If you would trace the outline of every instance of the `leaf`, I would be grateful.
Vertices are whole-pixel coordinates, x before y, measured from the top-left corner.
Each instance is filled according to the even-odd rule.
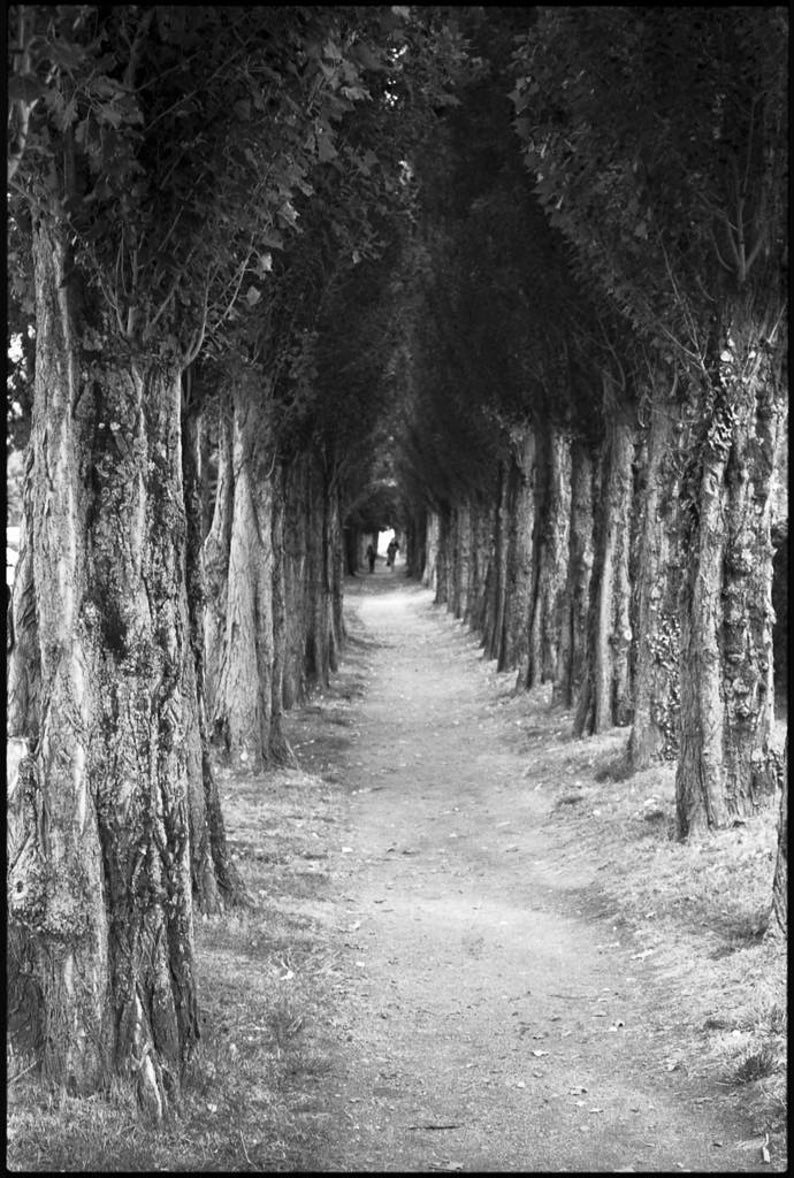
[[[539,1049],[533,1049],[531,1054],[536,1057],[544,1057],[549,1056],[550,1053],[548,1051]]]
[[[318,140],[318,154],[321,162],[328,162],[336,158],[338,154],[330,137],[326,135],[322,135]]]
[[[8,82],[8,97],[9,105],[19,101],[29,104],[44,96],[48,92],[46,86],[34,77],[27,75],[25,76],[12,76]]]
[[[253,285],[249,286],[249,287],[245,297],[250,308],[254,306],[261,300],[261,291]]]
[[[99,121],[108,123],[118,130],[124,120],[123,113],[116,107],[110,104],[102,104],[98,109],[98,117]]]
[[[84,59],[85,51],[82,46],[63,41],[52,42],[49,48],[49,56],[52,63],[66,69],[73,69],[78,67]]]
[[[271,229],[261,236],[261,243],[271,249],[284,249],[284,243],[283,236],[275,229]]]

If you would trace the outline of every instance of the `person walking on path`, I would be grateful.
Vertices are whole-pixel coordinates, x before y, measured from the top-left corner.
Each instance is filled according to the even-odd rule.
[[[399,546],[395,538],[392,538],[387,548],[387,563],[388,567],[393,567],[395,563],[396,555],[399,550]]]
[[[369,566],[369,572],[374,574],[376,558],[376,551],[372,543],[367,546],[366,555]]]

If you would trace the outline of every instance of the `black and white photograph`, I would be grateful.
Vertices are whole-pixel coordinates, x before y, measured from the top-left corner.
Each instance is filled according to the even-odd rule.
[[[12,5],[7,8],[6,762],[6,1168],[11,1172],[787,1173],[787,782],[789,6]]]

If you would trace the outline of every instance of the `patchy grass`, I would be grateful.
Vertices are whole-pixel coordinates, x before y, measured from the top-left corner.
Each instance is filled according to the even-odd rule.
[[[576,909],[610,921],[621,942],[635,947],[637,959],[649,958],[664,978],[670,1002],[649,1012],[649,1023],[668,1033],[659,1036],[661,1043],[676,1042],[678,1056],[691,1076],[710,1074],[774,1137],[783,1137],[786,1123],[787,960],[785,943],[767,933],[777,841],[777,805],[749,819],[747,823],[681,844],[675,840],[675,765],[660,765],[629,777],[625,770],[626,729],[616,729],[597,737],[565,742],[573,717],[548,710],[548,693],[543,690],[502,703],[518,718],[516,739],[531,758],[532,772],[549,803],[547,824],[561,844],[562,857],[574,862],[588,856],[597,862],[597,884],[570,894]],[[777,725],[774,742],[782,748],[786,725]]]
[[[326,782],[298,771],[282,771],[259,777],[236,778],[220,771],[227,828],[240,871],[257,904],[255,909],[197,921],[196,946],[202,1037],[185,1075],[180,1113],[157,1133],[140,1124],[131,1092],[118,1084],[106,1098],[76,1099],[45,1094],[30,1072],[8,1086],[8,1168],[36,1171],[283,1170],[310,1168],[324,1129],[316,1094],[333,1066],[326,1026],[337,951],[321,910],[328,879],[327,860],[334,852],[335,805]],[[26,1061],[10,1060],[10,1076],[20,1073]]]
[[[288,732],[303,764],[315,775],[293,769],[242,778],[219,772],[228,833],[241,874],[257,905],[253,910],[198,921],[196,939],[203,1037],[185,1078],[180,1114],[156,1134],[139,1123],[131,1093],[117,1084],[106,1098],[75,1099],[43,1093],[23,1059],[9,1060],[7,1164],[11,1170],[50,1171],[254,1170],[279,1172],[309,1169],[320,1156],[327,1118],[321,1092],[335,1073],[333,1029],[337,961],[342,948],[329,886],[340,846],[336,833],[341,804],[337,752],[354,733],[356,704],[366,690],[363,675],[344,666],[332,689],[288,717]],[[772,1136],[775,1157],[781,1156],[786,1114],[785,1076],[787,1023],[785,946],[765,935],[776,844],[776,808],[738,827],[683,845],[674,840],[674,767],[661,765],[627,778],[623,772],[626,729],[579,741],[570,740],[571,715],[550,709],[547,690],[515,697],[510,681],[483,668],[493,687],[489,711],[501,713],[526,763],[525,784],[547,800],[547,827],[563,863],[587,859],[596,864],[595,883],[568,893],[568,902],[615,930],[610,938],[656,969],[665,1001],[647,1009],[649,1052],[676,1053],[676,1063],[694,1076],[709,1075]]]

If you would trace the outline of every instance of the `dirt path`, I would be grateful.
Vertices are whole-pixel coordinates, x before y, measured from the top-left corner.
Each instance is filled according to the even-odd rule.
[[[322,1102],[330,1132],[313,1164],[331,1170],[690,1170],[731,1171],[765,1168],[739,1144],[752,1130],[720,1111],[719,1091],[701,1088],[681,1071],[666,1070],[673,1044],[661,1041],[652,1015],[665,987],[651,964],[621,945],[608,920],[576,911],[595,870],[589,861],[561,865],[544,819],[549,805],[524,754],[519,756],[505,705],[511,683],[482,662],[476,642],[398,572],[359,579],[347,597],[353,637],[348,657],[367,688],[354,707],[334,767],[351,794],[347,829],[341,832],[336,878],[345,947],[336,992],[337,1071],[329,1077]]]

